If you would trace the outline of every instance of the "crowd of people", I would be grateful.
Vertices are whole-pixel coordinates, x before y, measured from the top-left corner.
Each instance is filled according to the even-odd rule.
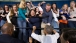
[[[52,29],[55,28],[53,29],[58,28],[56,29],[60,28],[62,31],[62,28],[76,28],[76,23],[75,25],[76,21],[76,2],[75,1],[71,1],[70,3],[70,7],[69,8],[68,4],[64,4],[60,10],[59,8],[58,10],[57,5],[58,4],[54,3],[52,5],[43,1],[44,2],[40,2],[37,6],[33,6],[35,5],[31,3],[33,2],[25,2],[25,0],[21,0],[20,4],[15,4],[11,6],[13,7],[10,7],[7,5],[4,6],[4,8],[0,7],[0,27],[4,27],[2,26],[6,23],[12,23],[14,27],[19,29],[18,39],[22,40],[27,43],[27,42],[32,43],[33,43],[33,38],[37,40],[37,41],[34,42],[38,43],[36,42],[38,41],[42,43],[57,43],[57,39],[59,38],[59,33],[58,33],[54,30]],[[69,42],[71,40],[67,38],[72,37],[72,33],[69,32],[76,32],[76,31],[72,30],[73,31],[62,32],[63,38],[69,43]],[[40,34],[45,35],[46,35],[46,37],[44,36],[39,36]],[[49,35],[50,33],[51,35],[52,36]],[[71,36],[68,35],[71,34]],[[72,43],[72,41],[70,42],[71,43]],[[15,28],[14,30],[16,30]],[[45,37],[45,41],[44,39]],[[1,33],[2,35],[2,32]],[[54,34],[56,35],[53,35]]]

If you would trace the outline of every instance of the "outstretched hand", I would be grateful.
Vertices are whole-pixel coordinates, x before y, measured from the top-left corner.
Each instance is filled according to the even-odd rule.
[[[29,18],[26,18],[26,21],[29,22]]]
[[[31,32],[35,32],[36,28],[36,26],[33,26],[33,31]]]

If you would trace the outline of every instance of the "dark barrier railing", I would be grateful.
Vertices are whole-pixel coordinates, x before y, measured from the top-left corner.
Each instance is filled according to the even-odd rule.
[[[25,29],[24,27],[14,27],[16,28],[20,28]],[[46,18],[50,16],[44,16],[46,17],[40,17],[42,18]],[[26,28],[27,29],[31,29],[33,28],[27,27]],[[18,18],[19,17],[13,16],[11,17],[16,18],[14,17]],[[36,28],[39,29],[44,29],[42,28]],[[57,29],[61,29],[59,28],[54,28]],[[29,18],[31,17],[26,17]],[[37,18],[36,16],[35,18]],[[75,16],[74,18],[76,18]],[[25,16],[26,16],[26,15],[25,14]],[[0,28],[1,28],[1,27],[0,26]],[[68,28],[69,28],[69,27],[68,26]]]
[[[37,30],[41,30],[39,29],[43,30],[45,28],[37,28]],[[25,29],[24,27],[14,27],[16,28],[20,28]],[[31,29],[33,28],[27,27],[26,28],[27,29]],[[54,29],[58,29],[60,28],[56,28]],[[1,27],[0,26],[0,28],[1,28]]]

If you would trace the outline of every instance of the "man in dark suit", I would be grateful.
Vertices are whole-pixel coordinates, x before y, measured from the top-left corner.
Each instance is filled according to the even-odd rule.
[[[19,40],[12,37],[11,37],[14,31],[14,26],[10,23],[5,23],[1,28],[2,35],[1,33],[0,38],[0,43],[23,43],[23,42]]]

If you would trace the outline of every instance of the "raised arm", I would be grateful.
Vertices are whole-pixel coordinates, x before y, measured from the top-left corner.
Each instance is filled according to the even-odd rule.
[[[40,42],[41,42],[41,37],[42,39],[41,35],[39,35],[35,34],[36,26],[33,26],[33,30],[31,36],[31,37]]]
[[[57,30],[53,30],[53,32],[56,38],[58,39],[59,37],[59,33],[57,32],[55,31]]]

